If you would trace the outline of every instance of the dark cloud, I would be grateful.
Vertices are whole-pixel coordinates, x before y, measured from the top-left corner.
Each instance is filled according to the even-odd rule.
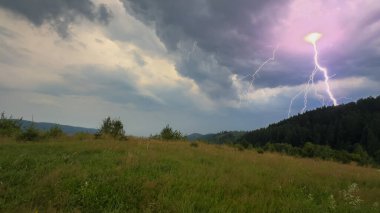
[[[277,1],[271,0],[238,0],[234,1],[224,0],[196,0],[192,1],[182,0],[152,1],[148,0],[122,0],[126,8],[142,21],[156,25],[157,34],[170,50],[176,50],[180,41],[186,39],[196,41],[199,47],[207,52],[214,53],[222,65],[235,66],[234,60],[237,58],[242,59],[249,59],[257,52],[258,44],[262,45],[266,39],[269,32],[266,26],[276,23],[278,18],[286,12],[286,0]]]
[[[46,22],[50,24],[57,32],[61,37],[65,38],[69,37],[69,30],[70,24],[74,22],[77,17],[83,17],[92,21],[98,21],[101,23],[107,24],[110,20],[112,16],[111,11],[103,4],[97,7],[89,0],[15,0],[0,0],[0,6],[9,10],[26,18],[36,26],[40,26]]]
[[[176,62],[177,70],[183,75],[194,79],[204,92],[214,99],[224,96],[230,97],[235,95],[231,87],[232,83],[229,76],[232,72],[242,76],[251,73],[265,60],[270,57],[276,41],[273,34],[273,26],[282,26],[284,20],[287,16],[292,1],[285,0],[277,1],[271,0],[267,1],[261,0],[197,0],[191,1],[179,0],[152,1],[148,0],[122,0],[127,11],[146,24],[154,27],[158,36],[169,50],[180,55],[181,59]],[[379,71],[379,51],[377,47],[380,31],[374,29],[380,19],[379,10],[374,10],[362,14],[359,19],[347,23],[353,41],[346,45],[341,51],[339,47],[322,56],[321,62],[330,68],[337,78],[364,75],[371,78],[380,78]],[[306,82],[314,67],[311,60],[312,55],[289,55],[288,53],[279,51],[277,55],[277,67],[270,63],[257,77],[261,79],[254,82],[256,87],[275,87],[287,85],[298,85]],[[189,43],[193,42],[198,49],[194,53]]]
[[[233,73],[251,71],[251,64],[242,62],[251,60],[259,53],[258,49],[266,45],[271,45],[268,40],[268,30],[266,25],[276,23],[279,17],[287,11],[282,8],[287,1],[240,0],[235,1],[223,0],[196,0],[192,1],[182,0],[153,1],[147,0],[122,0],[127,11],[148,25],[154,25],[157,34],[169,51],[181,54],[182,59],[177,62],[176,67],[181,74],[194,79],[204,92],[211,97],[218,99],[223,97],[228,98],[237,97],[232,88],[232,82],[229,76]],[[196,49],[195,54],[189,54],[195,51],[191,42],[195,42]]]

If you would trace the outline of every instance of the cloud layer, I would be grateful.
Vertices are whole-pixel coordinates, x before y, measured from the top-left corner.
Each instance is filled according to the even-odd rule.
[[[168,123],[187,133],[198,132],[204,133],[225,130],[247,130],[257,128],[286,117],[290,100],[303,89],[313,68],[312,47],[303,40],[303,36],[311,31],[320,31],[324,35],[318,44],[320,52],[320,62],[329,69],[332,78],[331,86],[341,104],[364,96],[379,95],[380,89],[380,15],[380,7],[375,0],[321,1],[285,0],[281,1],[247,0],[230,1],[226,0],[168,0],[164,1],[134,0],[109,1],[105,0],[32,0],[28,1],[14,0],[0,0],[0,101],[0,110],[23,116],[33,115],[40,120],[95,127],[102,118],[108,115],[124,118],[131,134],[146,135],[157,132]],[[276,47],[275,61],[268,63],[256,76],[251,86],[251,78],[243,78],[259,68],[261,64],[269,58]],[[322,105],[320,97],[311,91],[308,110]],[[322,76],[318,73],[314,89],[325,97]],[[303,97],[296,99],[291,113],[298,113],[303,106]]]

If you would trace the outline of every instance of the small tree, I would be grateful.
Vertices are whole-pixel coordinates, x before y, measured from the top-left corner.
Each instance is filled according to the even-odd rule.
[[[18,140],[25,141],[37,141],[42,139],[42,135],[40,131],[34,126],[34,123],[32,123],[29,127],[22,132],[18,137]]]
[[[18,119],[13,119],[13,117],[12,116],[8,117],[6,117],[4,112],[1,113],[0,122],[0,136],[5,136],[10,137],[18,135],[21,131],[21,122],[22,118]]]
[[[46,133],[46,136],[52,138],[58,138],[63,136],[64,134],[64,133],[60,126],[59,125],[55,125],[49,129]]]
[[[172,131],[174,130],[168,125],[162,129],[160,133],[159,138],[163,140],[184,140],[186,138],[180,131],[176,130]]]
[[[103,121],[98,133],[97,132],[97,136],[110,136],[116,139],[124,139],[126,138],[125,133],[124,126],[120,119],[111,119],[108,115]]]

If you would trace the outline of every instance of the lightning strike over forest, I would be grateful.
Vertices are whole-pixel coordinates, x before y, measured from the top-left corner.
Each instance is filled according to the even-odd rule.
[[[317,42],[322,36],[322,34],[316,32],[308,34],[304,37],[305,41],[312,44],[313,46],[314,54],[314,58],[313,56],[315,66],[304,89],[294,96],[291,100],[288,112],[288,116],[289,118],[291,114],[291,110],[293,103],[297,97],[304,93],[304,106],[301,111],[301,113],[305,112],[306,108],[307,108],[308,94],[310,90],[310,87],[313,86],[315,91],[316,96],[322,99],[322,100],[324,104],[324,97],[319,94],[318,93],[314,83],[314,78],[317,72],[320,71],[323,73],[325,87],[326,93],[332,102],[334,106],[335,106],[339,105],[334,95],[331,90],[331,88],[329,82],[330,77],[329,77],[327,68],[321,66],[318,59],[319,53],[317,47]]]
[[[329,79],[328,72],[327,68],[323,67],[319,64],[318,57],[319,54],[318,51],[316,43],[321,37],[323,35],[319,33],[309,33],[305,38],[305,40],[313,45],[314,51],[314,62],[317,69],[323,72],[324,77],[324,81],[326,88],[326,92],[333,103],[334,107],[338,105],[337,101],[332,92],[329,83]]]

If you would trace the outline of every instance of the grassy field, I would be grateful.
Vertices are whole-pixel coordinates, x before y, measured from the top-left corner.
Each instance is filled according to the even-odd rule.
[[[239,151],[231,147],[214,145],[201,144],[197,147],[190,146],[188,142],[164,142],[133,139],[125,142],[87,141],[21,143],[10,140],[0,139],[0,212],[380,212],[380,170],[311,159],[301,159],[269,153],[259,154],[254,150]]]

